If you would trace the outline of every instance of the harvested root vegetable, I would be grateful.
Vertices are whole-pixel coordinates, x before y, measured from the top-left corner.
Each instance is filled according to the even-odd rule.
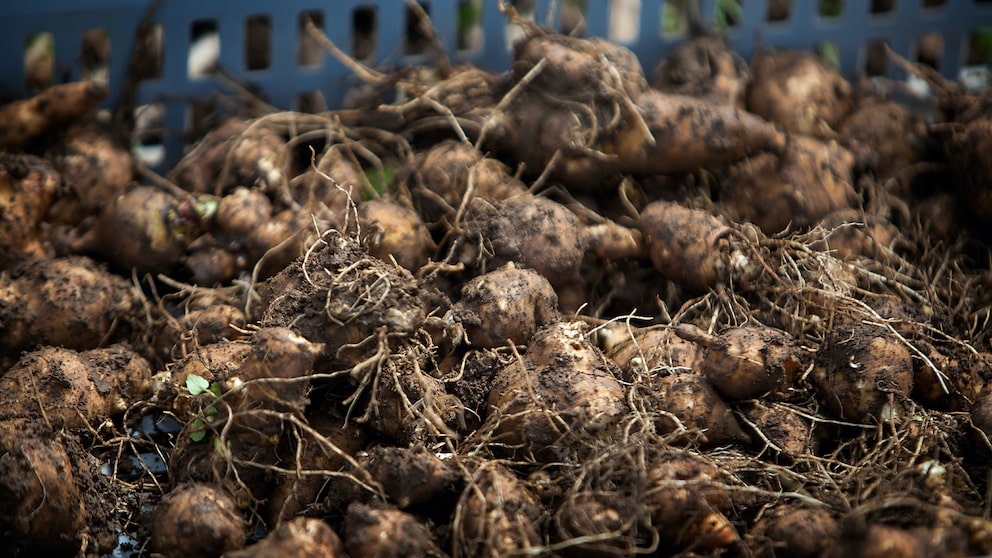
[[[675,47],[654,70],[651,81],[652,87],[665,93],[691,96],[720,104],[743,107],[748,77],[747,63],[737,54],[729,50],[724,40],[720,37],[708,36],[700,36],[688,40]]]
[[[651,384],[658,394],[657,409],[665,413],[657,419],[660,432],[673,433],[681,426],[689,431],[678,438],[681,439],[697,440],[700,445],[709,446],[749,441],[749,437],[740,426],[731,410],[705,378],[699,375],[682,373],[669,375],[657,379]]]
[[[555,529],[562,555],[568,557],[584,557],[589,556],[612,557],[631,556],[636,548],[636,542],[629,532],[632,519],[631,509],[636,505],[619,494],[592,490],[585,490],[569,496],[555,512]]]
[[[767,234],[772,235],[791,227],[800,230],[810,227],[834,211],[857,207],[859,198],[853,187],[855,160],[850,152],[835,142],[824,142],[812,137],[793,136],[785,153],[780,158],[770,154],[758,155],[736,166],[720,186],[720,207],[736,222],[749,221],[757,225]]]
[[[41,229],[41,224],[62,186],[62,178],[49,163],[32,155],[0,153],[0,229],[0,271],[16,264],[42,258],[50,252],[44,245]]]
[[[99,474],[100,463],[70,436],[34,432],[22,429],[13,434],[7,433],[0,435],[0,496],[5,504],[0,512],[0,550],[10,556],[32,555],[43,556],[73,556],[88,552],[97,555],[109,554],[116,542],[117,534],[108,519],[113,515],[117,501],[106,478]]]
[[[105,84],[94,82],[74,82],[50,87],[33,97],[16,101],[0,106],[0,149],[11,150],[20,147],[38,138],[47,131],[81,118],[89,113],[107,96],[109,89]]]
[[[646,505],[652,510],[653,526],[658,529],[662,541],[667,545],[682,549],[697,548],[710,551],[727,548],[739,540],[736,530],[724,514],[730,508],[730,500],[721,472],[711,464],[689,453],[674,452],[660,456],[657,461],[649,466],[647,477]]]
[[[511,175],[506,165],[495,159],[485,157],[471,145],[453,140],[447,140],[437,144],[429,150],[418,154],[413,164],[408,186],[422,214],[430,221],[436,221],[446,215],[451,219],[467,198],[480,198],[492,201],[502,200],[527,191],[525,184]]]
[[[768,404],[757,400],[751,402],[740,409],[743,417],[742,421],[754,432],[752,439],[786,457],[797,458],[815,451],[818,447],[816,441],[812,436],[812,426],[808,420],[792,410],[779,404]]]
[[[352,159],[343,145],[335,144],[328,147],[318,160],[315,168],[309,167],[301,174],[293,178],[290,184],[290,190],[294,201],[318,214],[326,213],[333,216],[332,220],[339,228],[343,228],[348,221],[353,218],[354,205],[362,199],[367,180],[363,176],[363,171],[358,162]]]
[[[749,533],[749,537],[759,552],[758,556],[789,556],[797,558],[818,558],[837,541],[839,533],[837,522],[829,512],[822,508],[813,508],[783,503],[767,511]]]
[[[635,99],[654,141],[645,138],[641,132],[628,126],[620,130],[614,144],[605,146],[605,152],[616,154],[620,172],[644,176],[692,171],[702,168],[710,168],[737,161],[764,151],[781,153],[787,144],[786,137],[771,124],[749,113],[730,106],[714,104],[688,96],[670,95],[655,91],[649,91]]]
[[[751,77],[746,96],[747,110],[779,125],[788,132],[829,138],[834,137],[836,128],[853,107],[851,85],[836,68],[828,65],[816,54],[804,51],[782,50],[760,52],[751,60],[750,69]]]
[[[135,177],[131,153],[126,144],[115,135],[110,125],[94,120],[74,124],[64,132],[57,143],[47,150],[46,155],[65,179],[65,189],[50,210],[46,220],[73,226],[101,211],[126,190]]]
[[[101,252],[117,266],[124,269],[135,269],[140,273],[169,273],[179,264],[190,242],[201,233],[203,219],[211,210],[212,206],[199,203],[193,198],[181,199],[169,192],[151,186],[138,186],[117,197],[104,209],[97,226],[97,242]]]
[[[621,326],[610,335],[618,337],[620,341],[607,351],[607,355],[626,372],[628,377],[648,374],[658,370],[667,370],[687,372],[695,365],[700,351],[696,344],[685,340],[676,335],[672,328],[653,328],[634,332],[633,337]]]
[[[230,188],[240,186],[257,186],[276,195],[288,196],[288,178],[286,174],[290,152],[282,135],[264,120],[247,121],[231,119],[211,131],[191,150],[182,158],[168,174],[167,178],[185,190],[199,194],[225,195]]]
[[[811,248],[828,250],[837,258],[850,261],[859,258],[867,258],[885,262],[891,254],[893,246],[900,237],[900,230],[884,218],[868,215],[856,209],[843,209],[833,212],[824,217],[819,224],[826,232],[823,242],[813,242]]]
[[[61,347],[46,347],[26,354],[0,378],[0,436],[15,434],[28,423],[40,421],[51,431],[88,429],[97,426],[103,421],[120,415],[134,402],[144,400],[151,395],[152,368],[144,358],[125,346],[115,345],[110,347],[79,352]]]
[[[367,469],[372,478],[378,483],[389,500],[402,510],[406,510],[412,507],[438,516],[440,512],[450,510],[444,504],[450,502],[452,505],[463,484],[462,476],[453,464],[442,460],[434,454],[421,449],[411,449],[395,447],[377,447],[370,450]]]
[[[618,368],[587,340],[585,329],[581,323],[558,322],[544,327],[535,333],[521,359],[508,365],[495,377],[488,401],[490,408],[488,421],[495,431],[495,439],[522,454],[548,460],[564,458],[574,450],[572,446],[584,437],[599,439],[606,437],[627,411],[625,391],[617,379]]]
[[[514,44],[513,76],[519,80],[539,64],[543,62],[543,68],[531,82],[534,87],[546,93],[555,93],[571,97],[582,96],[600,99],[613,99],[622,95],[635,96],[648,88],[639,60],[629,50],[601,39],[585,39],[554,34],[536,33]]]
[[[453,306],[452,313],[464,329],[468,343],[475,347],[492,348],[515,344],[526,344],[539,328],[559,319],[558,297],[548,280],[533,270],[517,268],[512,262],[503,267],[472,279],[463,286],[459,302]]]
[[[844,528],[846,522],[842,519],[840,536],[821,554],[821,558],[922,558],[939,555],[936,549],[931,546],[926,538],[906,529],[877,523],[863,524],[864,519],[859,519],[862,524]]]
[[[0,349],[12,353],[44,344],[82,350],[94,348],[106,343],[128,338],[139,326],[142,307],[138,294],[129,281],[110,273],[89,258],[76,256],[37,262],[0,274]]]
[[[851,114],[844,119],[837,130],[842,144],[849,145],[856,143],[870,148],[874,156],[873,168],[876,179],[883,180],[897,175],[900,171],[922,159],[927,143],[927,127],[923,117],[920,113],[904,105],[891,100],[872,97],[859,102]]]
[[[473,558],[479,558],[527,553],[534,553],[543,545],[538,523],[542,515],[542,507],[539,501],[510,470],[494,461],[482,463],[472,463],[472,472],[468,484],[462,492],[453,522],[455,554]]]
[[[913,388],[913,363],[910,351],[899,339],[885,329],[856,322],[839,326],[829,331],[816,356],[816,362],[810,378],[821,399],[833,413],[844,420],[858,422],[870,420],[899,423],[905,419],[903,407]]]
[[[77,549],[81,543],[74,537],[85,529],[84,505],[79,486],[75,481],[70,459],[64,447],[57,440],[41,437],[29,437],[16,440],[5,436],[3,442],[3,452],[0,456],[0,494],[7,504],[0,513],[0,526],[11,541],[0,545],[10,551],[21,541],[38,552],[68,553]]]
[[[697,368],[723,397],[732,400],[751,399],[770,393],[779,393],[790,387],[800,369],[800,362],[793,340],[785,332],[765,327],[740,327],[727,329],[714,336],[690,324],[680,324],[674,330],[676,335],[705,347]]]
[[[638,227],[643,235],[645,245],[655,268],[665,277],[692,292],[703,292],[734,277],[745,278],[754,273],[754,266],[740,250],[733,229],[721,219],[703,210],[687,208],[674,202],[658,201],[651,203],[641,211],[638,221]]]
[[[247,538],[246,525],[234,499],[226,492],[210,484],[193,483],[179,485],[164,496],[155,509],[150,528],[149,548],[153,552],[168,556],[179,556],[191,558],[214,558],[222,554],[240,549],[244,546]]]
[[[322,359],[351,366],[368,356],[360,354],[357,360],[345,351],[346,346],[353,346],[376,339],[381,327],[397,339],[403,335],[411,335],[423,325],[432,303],[428,298],[432,293],[426,290],[405,270],[368,255],[355,240],[330,229],[314,245],[312,251],[260,286],[262,324],[268,326],[290,326],[309,341],[324,343],[327,350]]]
[[[716,104],[688,96],[672,95],[650,90],[633,99],[637,109],[637,117],[623,119],[616,129],[607,133],[600,128],[610,119],[618,116],[587,110],[577,113],[565,105],[555,104],[541,97],[523,94],[511,104],[506,115],[494,125],[493,135],[499,137],[503,150],[535,173],[556,161],[551,174],[573,189],[600,190],[610,182],[609,178],[621,174],[640,176],[688,172],[725,165],[763,151],[781,152],[787,145],[785,136],[771,124],[754,115],[730,106]]]
[[[364,202],[358,208],[358,219],[362,244],[370,254],[388,262],[393,262],[412,272],[416,272],[434,253],[436,249],[434,242],[420,215],[411,208],[396,200],[378,199]]]
[[[325,505],[321,500],[321,493],[333,493],[335,497],[351,501],[348,490],[334,490],[334,477],[325,477],[326,472],[336,473],[347,470],[348,459],[366,447],[368,437],[363,429],[350,427],[340,418],[318,413],[308,413],[307,421],[315,434],[303,436],[279,449],[279,463],[295,472],[280,475],[267,499],[264,517],[271,526],[290,522],[296,515],[301,515],[312,506]],[[352,492],[357,492],[352,482],[338,477],[343,486],[347,481]],[[346,505],[337,506],[343,511]],[[300,470],[300,475],[294,473]]]
[[[471,203],[464,217],[462,237],[468,245],[462,260],[473,260],[484,258],[483,254],[492,254],[486,266],[500,267],[510,262],[536,270],[554,285],[565,283],[577,276],[586,248],[583,232],[584,228],[576,215],[557,202],[540,196],[522,195],[495,202],[476,199]]]
[[[343,542],[327,523],[317,518],[297,517],[289,521],[281,523],[263,539],[255,544],[243,549],[223,553],[225,558],[344,558],[346,554]]]
[[[375,507],[356,502],[349,506],[345,519],[344,532],[344,544],[350,558],[401,558],[415,556],[444,556],[432,532],[413,515],[399,510],[385,507]]]

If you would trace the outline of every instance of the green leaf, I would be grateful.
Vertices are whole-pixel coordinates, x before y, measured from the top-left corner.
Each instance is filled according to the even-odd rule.
[[[191,424],[192,431],[190,434],[190,439],[194,442],[199,442],[203,440],[206,434],[205,423],[200,419],[195,419]]]
[[[218,412],[217,408],[213,406],[209,406],[204,411],[207,416],[212,416],[217,414]]]
[[[221,388],[219,384],[220,383],[214,382],[210,384],[209,391],[219,398],[221,395]]]
[[[210,383],[205,379],[195,374],[189,374],[186,379],[186,386],[191,395],[195,396],[205,392],[209,389]]]

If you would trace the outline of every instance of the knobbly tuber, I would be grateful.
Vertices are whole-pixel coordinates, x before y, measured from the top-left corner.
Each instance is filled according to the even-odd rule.
[[[651,81],[652,87],[666,93],[684,95],[705,99],[714,103],[743,107],[748,78],[747,63],[738,55],[730,51],[722,38],[711,36],[700,36],[688,40],[680,44],[671,51],[654,70]]]
[[[141,303],[137,293],[126,279],[110,273],[91,259],[80,255],[36,262],[23,267],[0,273],[0,348],[13,353],[43,344],[57,345],[80,350],[95,348],[106,343],[128,338],[140,324]]]
[[[554,285],[565,283],[577,275],[585,253],[586,245],[583,236],[583,226],[576,215],[557,202],[540,196],[523,195],[492,202],[477,198],[469,205],[464,218],[462,236],[469,248],[463,258],[475,260],[490,255],[485,267],[500,267],[511,261],[535,270],[546,278]]]
[[[690,324],[681,324],[675,328],[675,333],[684,339],[694,342],[704,347],[697,369],[716,389],[723,396],[730,400],[751,399],[770,393],[783,391],[790,387],[800,368],[800,363],[791,338],[781,331],[763,327],[750,327],[730,328],[714,336]]]
[[[747,441],[749,438],[735,418],[732,411],[706,379],[694,373],[676,373],[655,379],[652,384],[657,394],[657,410],[664,412],[657,419],[660,433],[676,433],[680,427],[689,431],[679,436],[679,440],[695,439],[703,446],[721,445],[730,443]]]
[[[495,431],[496,440],[525,455],[531,455],[543,459],[563,458],[571,452],[570,447],[586,436],[595,439],[607,436],[627,410],[623,389],[616,376],[620,370],[586,339],[584,327],[580,323],[558,322],[541,328],[531,339],[521,359],[510,363],[496,377],[488,399],[490,410],[488,419]]]
[[[0,435],[0,495],[5,503],[0,513],[0,551],[12,556],[29,555],[72,556],[84,553],[107,554],[113,549],[117,536],[110,521],[118,503],[108,480],[99,474],[99,461],[71,436],[55,435],[22,429],[11,435]]]
[[[786,555],[798,558],[816,558],[822,555],[837,539],[839,532],[836,519],[826,510],[792,504],[780,504],[766,511],[764,515],[753,528],[750,536],[754,539],[756,547],[760,549],[760,556],[773,556]]]
[[[44,244],[41,224],[62,187],[62,177],[50,164],[41,159],[31,155],[0,153],[0,239],[0,271],[17,264],[48,256],[49,250]]]
[[[459,500],[453,523],[455,554],[473,558],[508,555],[539,550],[542,543],[538,525],[542,512],[540,502],[508,468],[493,461],[484,463],[473,463],[473,472]]]
[[[234,499],[231,495],[209,484],[181,484],[167,493],[155,509],[149,542],[150,550],[168,556],[182,556],[192,558],[212,558],[244,547],[247,537],[247,525]]]
[[[202,232],[202,220],[214,207],[209,204],[201,204],[191,197],[183,199],[170,192],[149,186],[137,186],[118,196],[104,208],[97,225],[97,243],[102,253],[118,267],[126,270],[135,269],[141,273],[164,273],[172,271],[180,262],[190,242]]]
[[[904,402],[910,395],[913,385],[913,365],[911,352],[900,340],[887,330],[865,324],[852,323],[834,328],[820,347],[810,379],[824,403],[835,415],[847,421],[860,422],[872,420],[885,423],[892,422],[899,423],[905,419]]]
[[[739,540],[736,530],[724,514],[729,508],[730,501],[720,472],[713,465],[690,453],[673,452],[662,456],[647,470],[648,493],[646,505],[652,510],[653,522],[665,544],[680,548],[699,548],[707,550],[725,549]]]
[[[122,344],[80,352],[60,347],[46,347],[26,354],[0,378],[0,403],[4,404],[0,416],[0,436],[13,436],[28,423],[40,421],[52,432],[90,428],[111,417],[118,416],[126,410],[132,401],[142,400],[151,395],[151,365],[143,358]]]
[[[414,273],[433,256],[436,247],[427,228],[417,212],[396,200],[378,199],[364,202],[358,206],[358,221],[362,244],[371,255],[388,262],[394,261],[400,266]]]
[[[718,217],[703,210],[688,208],[673,202],[655,201],[642,210],[638,219],[638,227],[643,235],[647,251],[656,269],[665,277],[692,292],[706,291],[719,283],[725,282],[733,276],[746,277],[754,272],[753,265],[736,245],[733,229]]]
[[[454,499],[463,484],[461,475],[453,464],[442,460],[434,454],[423,450],[417,451],[396,447],[379,447],[369,451],[368,468],[370,474],[379,484],[389,500],[402,510],[413,508],[438,515],[446,502],[454,503]]]
[[[281,523],[262,540],[246,548],[223,553],[226,558],[267,558],[271,557],[290,558],[342,558],[346,556],[344,545],[341,540],[328,524],[318,518],[297,517],[289,521]]]
[[[344,525],[344,543],[349,555],[353,558],[399,558],[411,556],[444,556],[430,530],[414,516],[402,511],[385,507],[375,507],[356,502],[349,506]]]
[[[641,331],[634,331],[632,336],[621,324],[609,334],[621,340],[606,351],[608,356],[615,362],[631,377],[641,374],[647,374],[661,370],[669,370],[677,372],[687,372],[695,365],[699,351],[698,345],[677,336],[672,328],[653,328]]]
[[[518,268],[511,262],[505,266],[475,278],[463,285],[460,301],[451,309],[464,330],[468,343],[475,347],[492,348],[513,344],[526,344],[539,328],[559,319],[558,297],[550,283],[543,276],[532,270]]]
[[[16,101],[0,106],[0,122],[4,122],[0,129],[0,149],[8,150],[20,147],[38,138],[47,131],[80,118],[92,111],[107,95],[110,89],[104,84],[93,82],[76,82],[52,86],[33,97]]]
[[[746,96],[746,106],[749,111],[779,125],[788,132],[828,138],[835,136],[836,127],[852,108],[853,102],[850,84],[836,68],[828,65],[812,52],[788,50],[758,52],[750,62],[750,79]]]
[[[275,193],[283,189],[284,197],[288,191],[286,171],[289,155],[285,139],[264,120],[244,121],[230,119],[209,133],[177,163],[166,177],[185,190],[199,194],[225,195],[228,189],[238,186],[253,187],[257,185],[263,189]]]
[[[720,207],[736,222],[749,221],[757,225],[769,236],[778,233],[790,226],[797,230],[803,230],[813,225],[832,212],[857,207],[859,199],[853,187],[855,180],[855,158],[849,151],[833,141],[826,143],[815,138],[797,135],[792,137],[788,147],[781,157],[770,154],[760,154],[736,166],[720,186]]]
[[[485,157],[470,144],[448,140],[439,143],[427,151],[418,154],[412,167],[409,187],[421,212],[429,222],[437,221],[446,214],[452,220],[462,205],[476,198],[493,201],[501,200],[526,192],[526,185],[511,175],[506,165],[496,159]]]

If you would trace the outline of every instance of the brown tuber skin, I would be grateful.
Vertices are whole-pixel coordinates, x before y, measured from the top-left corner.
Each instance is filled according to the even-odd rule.
[[[543,276],[532,270],[517,268],[512,262],[503,267],[475,278],[465,284],[461,293],[461,299],[452,309],[453,314],[464,329],[468,343],[475,347],[492,348],[515,344],[525,345],[539,328],[559,319],[558,297],[550,283]]]
[[[356,502],[350,505],[345,518],[344,533],[344,543],[350,558],[373,558],[444,557],[432,532],[412,515],[399,510],[383,507],[375,507]]]
[[[49,163],[32,155],[0,153],[0,271],[9,268],[16,264],[42,258],[49,253],[42,240],[41,225],[50,207],[57,198],[62,185],[62,177]]]
[[[704,292],[720,283],[726,282],[732,275],[747,275],[754,272],[746,257],[733,247],[733,230],[722,219],[702,210],[688,208],[673,202],[655,200],[641,211],[637,224],[654,267],[665,277],[691,292]]]
[[[502,162],[484,156],[471,145],[453,140],[447,140],[437,144],[427,151],[418,154],[413,164],[412,175],[408,182],[408,186],[421,213],[430,221],[436,221],[445,216],[452,219],[467,197],[495,201],[525,193],[527,189],[523,182],[511,176],[508,168]]]
[[[163,273],[171,271],[180,261],[189,243],[199,234],[204,208],[190,199],[183,200],[168,192],[149,186],[138,186],[117,197],[104,209],[97,226],[97,241],[102,253],[120,268],[128,270],[134,268],[140,273]]]
[[[92,110],[107,96],[109,89],[105,84],[94,82],[76,82],[52,86],[33,97],[16,101],[0,106],[0,150],[12,150],[38,138],[49,130],[85,116]]]
[[[577,437],[604,438],[627,411],[623,388],[616,378],[617,367],[586,340],[584,326],[580,323],[559,322],[543,327],[533,336],[521,360],[512,362],[496,375],[488,400],[490,411],[488,418],[496,430],[496,439],[518,449],[523,455],[533,455],[541,459],[564,458],[570,451],[570,439]]]
[[[691,454],[673,453],[663,457],[656,463],[650,466],[647,472],[648,491],[645,503],[652,511],[653,523],[665,543],[679,548],[697,547],[706,550],[725,549],[739,540],[736,530],[723,513],[729,509],[730,503],[726,489],[720,483],[722,479],[719,471],[712,465]]]
[[[700,351],[696,344],[678,337],[672,328],[651,328],[637,333],[637,330],[631,338],[625,330],[621,329],[620,342],[607,350],[607,355],[627,373],[628,377],[634,377],[660,370],[665,370],[686,372],[690,370],[696,362]]]
[[[542,507],[539,500],[531,494],[510,470],[494,461],[477,465],[468,485],[462,492],[453,526],[455,530],[455,543],[463,555],[469,558],[482,558],[532,553],[542,545],[542,539],[537,525],[542,513]]]
[[[325,521],[315,518],[297,517],[289,521],[280,524],[262,540],[249,547],[224,554],[224,558],[346,558],[343,542]]]
[[[749,111],[779,125],[788,132],[823,137],[834,137],[836,127],[852,108],[851,86],[836,68],[829,66],[812,52],[781,50],[772,52],[761,52],[755,55],[750,64],[751,77],[747,93],[746,107]]]
[[[904,344],[884,329],[858,323],[838,326],[829,332],[819,350],[810,379],[821,399],[834,414],[846,421],[861,422],[872,420],[900,424],[905,418],[902,411],[903,403],[912,393],[914,368],[911,354]]]
[[[395,262],[400,266],[414,273],[435,253],[436,247],[424,222],[414,210],[396,200],[378,199],[364,202],[358,208],[358,218],[362,244],[370,254],[387,262]]]
[[[690,324],[680,324],[675,329],[675,333],[684,339],[694,342],[704,347],[698,369],[723,397],[732,400],[753,399],[769,393],[779,393],[790,387],[800,369],[800,363],[791,337],[781,331],[763,327],[746,327],[730,328],[714,336]]]
[[[787,229],[804,230],[814,225],[823,218],[835,211],[857,207],[859,198],[853,187],[855,159],[851,152],[832,141],[828,143],[811,137],[793,136],[785,153],[780,157],[769,154],[761,154],[736,166],[721,186],[719,206],[736,222],[749,221],[757,225],[769,236]]]
[[[672,415],[689,431],[685,436],[696,440],[701,446],[711,446],[746,441],[750,438],[742,429],[728,405],[723,401],[709,382],[700,375],[683,373],[669,375],[656,379],[652,384],[658,395],[657,408]],[[679,426],[669,416],[659,416],[659,431],[670,434]]]
[[[839,533],[837,522],[827,510],[820,508],[809,508],[791,504],[781,504],[766,512],[753,528],[749,535],[759,552],[755,555],[760,557],[788,556],[796,558],[818,558],[837,541]]]
[[[511,262],[534,269],[555,285],[567,282],[577,276],[586,248],[583,235],[584,227],[575,215],[561,204],[549,199],[528,194],[514,197],[502,201],[490,202],[479,199],[473,201],[465,215],[462,236],[471,248],[464,257],[473,259],[480,258],[479,250],[493,254],[487,265],[498,267]]]
[[[122,339],[131,333],[132,325],[138,323],[141,305],[138,295],[128,280],[110,273],[89,258],[75,256],[37,262],[28,266],[0,274],[0,349],[13,354],[40,344],[57,345],[80,350],[95,348],[102,344]]]
[[[224,553],[237,550],[243,547],[247,538],[245,522],[240,513],[234,500],[227,492],[208,484],[182,484],[164,496],[154,512],[149,543],[150,551],[169,556],[180,556],[186,558],[215,558]]]
[[[729,50],[723,39],[715,36],[701,36],[692,38],[676,46],[654,71],[651,82],[652,87],[666,93],[684,95],[705,99],[714,103],[735,106],[743,109],[744,95],[747,86],[748,72],[746,62],[738,55]]]
[[[97,426],[106,419],[122,414],[132,402],[147,399],[151,394],[152,367],[144,358],[122,344],[81,352],[59,347],[46,347],[23,355],[18,364],[9,369],[0,379],[0,436],[14,435],[26,424],[40,420],[51,432],[88,429]]]

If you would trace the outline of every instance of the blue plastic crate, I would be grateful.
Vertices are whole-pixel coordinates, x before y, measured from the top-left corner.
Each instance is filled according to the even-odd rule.
[[[295,110],[301,95],[320,90],[330,108],[338,107],[347,91],[357,82],[345,66],[326,53],[321,64],[303,67],[297,61],[301,14],[317,13],[327,36],[347,52],[355,33],[352,27],[356,10],[375,14],[374,66],[396,66],[430,64],[429,56],[403,54],[408,15],[403,0],[241,0],[161,0],[149,20],[160,29],[163,44],[161,76],[140,82],[137,104],[159,103],[164,109],[164,142],[167,163],[182,154],[182,137],[191,101],[218,91],[218,83],[208,76],[190,77],[187,65],[194,39],[192,30],[200,22],[210,22],[216,29],[220,47],[219,63],[240,79],[257,87],[273,106]],[[757,45],[811,50],[828,43],[834,47],[841,69],[852,77],[863,70],[868,45],[886,42],[896,52],[914,60],[919,39],[937,32],[943,41],[938,67],[945,76],[955,78],[962,65],[969,36],[978,29],[992,26],[992,2],[971,0],[933,0],[845,1],[840,14],[829,18],[817,14],[824,0],[793,0],[789,17],[780,21],[768,21],[768,0],[742,0],[736,22],[726,32],[730,46],[747,58]],[[24,2],[5,2],[0,8],[0,89],[10,96],[26,95],[24,53],[29,37],[48,32],[54,40],[55,81],[80,79],[82,37],[87,30],[102,29],[110,40],[109,79],[112,93],[104,105],[113,107],[126,80],[129,57],[136,30],[152,6],[152,0],[36,0]],[[491,70],[505,71],[510,61],[506,18],[500,14],[497,0],[422,0],[444,44],[454,61],[474,63]],[[684,39],[684,34],[661,32],[665,0],[632,0],[639,15],[635,18],[634,37],[624,43],[638,55],[648,72],[677,43]],[[270,57],[267,68],[250,71],[246,66],[246,21],[259,15],[268,21]],[[459,6],[473,2],[481,11],[482,45],[472,50],[458,50]],[[586,35],[610,37],[612,9],[622,0],[584,0]],[[538,22],[556,27],[560,10],[549,0],[536,0],[533,12]],[[708,18],[713,16],[716,0],[702,0],[702,14]],[[891,4],[889,11],[871,13],[883,4]],[[902,73],[890,63],[888,72],[897,77]]]

